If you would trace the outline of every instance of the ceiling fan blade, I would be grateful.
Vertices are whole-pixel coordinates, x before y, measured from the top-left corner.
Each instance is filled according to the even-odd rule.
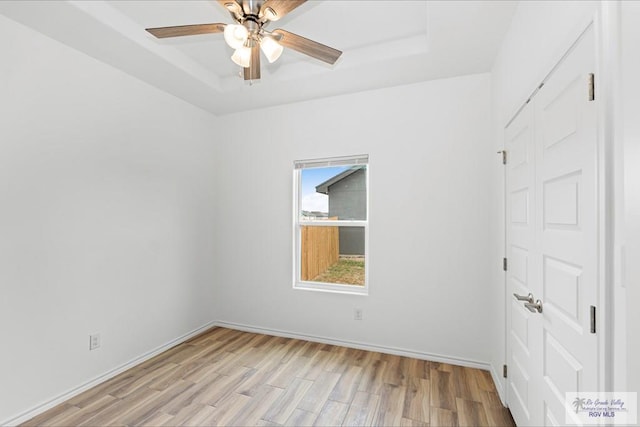
[[[241,3],[235,0],[216,0],[220,5],[231,14],[234,19],[242,17],[243,11]]]
[[[219,33],[224,32],[225,24],[221,23],[214,23],[210,24],[200,24],[176,26],[167,27],[149,28],[145,30],[158,38],[164,38],[195,35],[215,33]]]
[[[260,15],[261,17],[266,15],[270,21],[276,21],[280,19],[293,10],[307,1],[305,0],[267,0],[262,6],[260,10]],[[269,8],[272,11],[268,11]]]
[[[330,47],[314,41],[281,29],[277,29],[272,32],[274,36],[279,37],[278,42],[283,46],[292,49],[330,64],[334,64],[341,55],[342,51]]]
[[[242,6],[235,0],[217,0],[218,3],[223,7],[228,10],[231,8],[235,8],[235,6],[233,6],[227,7],[227,4],[234,3],[239,6]]]
[[[244,68],[244,80],[258,80],[261,78],[260,53],[260,48],[258,44],[252,46],[250,67]]]

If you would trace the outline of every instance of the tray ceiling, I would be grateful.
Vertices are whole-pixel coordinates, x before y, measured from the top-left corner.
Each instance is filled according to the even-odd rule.
[[[507,1],[382,1],[346,0],[309,1],[279,21],[271,24],[268,29],[282,28],[344,51],[336,65],[331,66],[287,49],[274,65],[263,60],[262,80],[249,84],[240,77],[241,69],[230,60],[232,52],[220,34],[203,35],[159,40],[144,32],[144,28],[199,23],[230,22],[229,14],[215,1],[95,1],[0,1],[0,13],[29,27],[215,114],[222,114],[334,95],[489,71],[510,23],[516,3]]]

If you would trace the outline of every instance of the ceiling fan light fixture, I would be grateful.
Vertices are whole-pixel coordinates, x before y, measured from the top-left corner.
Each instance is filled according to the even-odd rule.
[[[260,46],[262,51],[265,55],[270,64],[271,63],[275,62],[281,55],[283,51],[284,47],[273,38],[269,36],[265,36],[261,39]]]
[[[245,81],[259,80],[261,73],[261,50],[270,63],[277,61],[282,54],[285,47],[293,50],[331,65],[334,65],[342,53],[341,51],[280,28],[269,32],[263,28],[272,21],[276,21],[281,19],[308,0],[216,0],[224,9],[230,12],[233,23],[229,24],[221,23],[212,23],[146,28],[147,32],[159,39],[175,37],[223,33],[225,41],[234,51],[231,57],[232,61],[244,69],[241,75]]]
[[[225,26],[224,33],[224,38],[226,42],[231,48],[235,49],[239,49],[243,47],[248,38],[248,30],[243,25],[229,24]]]
[[[244,68],[249,68],[251,61],[251,48],[244,46],[239,47],[241,48],[237,48],[231,58],[233,62],[240,66]]]

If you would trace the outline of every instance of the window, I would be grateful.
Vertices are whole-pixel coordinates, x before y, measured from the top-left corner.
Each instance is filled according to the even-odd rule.
[[[294,162],[294,288],[365,294],[368,290],[368,263],[367,258],[368,236],[368,155],[300,161]]]

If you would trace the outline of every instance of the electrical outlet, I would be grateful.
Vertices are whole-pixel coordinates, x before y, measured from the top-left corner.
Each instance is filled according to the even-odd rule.
[[[100,347],[101,343],[100,334],[93,334],[95,335],[90,335],[89,350],[94,350]]]
[[[362,309],[358,308],[354,309],[354,320],[362,320],[363,318],[363,313]]]

